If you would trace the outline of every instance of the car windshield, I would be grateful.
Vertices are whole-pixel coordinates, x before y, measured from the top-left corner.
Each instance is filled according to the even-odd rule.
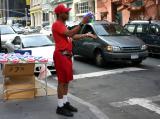
[[[23,37],[22,40],[24,49],[25,48],[42,47],[45,46],[52,46],[55,44],[53,42],[49,37],[45,36],[29,36],[27,37]]]
[[[97,24],[99,25],[95,25],[95,29],[98,35],[103,36],[116,36],[119,35],[117,36],[125,35],[123,36],[127,35],[130,35],[130,33],[121,26],[117,24]]]
[[[9,26],[0,26],[0,31],[2,35],[11,34],[15,34],[15,31]]]

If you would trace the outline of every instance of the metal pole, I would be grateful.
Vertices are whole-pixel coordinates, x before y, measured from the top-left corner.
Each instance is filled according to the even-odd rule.
[[[1,42],[1,28],[0,30],[0,53],[2,53],[2,49]],[[2,70],[2,66],[4,65],[0,64],[1,69],[0,67],[1,71]]]
[[[0,52],[2,52],[1,40],[1,28],[0,31]]]
[[[26,18],[26,27],[27,25],[27,8],[25,8],[25,12]]]
[[[7,0],[6,3],[7,1],[6,5],[7,3],[6,9],[7,7],[7,13],[6,17],[9,18],[10,17],[9,12],[9,1]]]

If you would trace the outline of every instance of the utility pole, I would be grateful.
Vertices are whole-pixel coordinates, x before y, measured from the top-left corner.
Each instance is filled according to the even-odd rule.
[[[2,49],[1,42],[1,28],[0,30],[0,53],[2,53]],[[0,66],[2,71],[2,64]]]
[[[27,27],[27,21],[28,17],[27,12],[27,8],[25,8],[25,13],[26,25]]]
[[[1,28],[0,31],[0,54],[2,51],[1,40]]]
[[[9,14],[9,1],[7,0],[5,2],[4,0],[5,9],[4,7],[5,11],[5,23],[6,25],[8,20]]]

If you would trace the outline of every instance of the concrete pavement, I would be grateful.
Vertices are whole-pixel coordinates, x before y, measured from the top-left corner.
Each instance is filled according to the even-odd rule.
[[[55,95],[52,96],[49,96],[37,97],[33,99],[19,100],[9,100],[4,102],[1,98],[0,101],[0,119],[66,119],[70,118],[79,119],[97,119],[97,117],[90,111],[89,107],[71,99],[69,99],[72,104],[79,109],[78,113],[74,113],[74,117],[67,117],[61,116],[56,114],[57,102],[57,96]],[[2,84],[2,75],[0,75],[0,81]]]

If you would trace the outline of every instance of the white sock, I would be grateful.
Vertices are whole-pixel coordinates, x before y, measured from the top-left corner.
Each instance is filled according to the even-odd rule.
[[[67,95],[63,95],[63,102],[65,105],[68,101],[68,99]]]
[[[64,106],[63,101],[63,99],[58,99],[58,107],[63,107]]]

